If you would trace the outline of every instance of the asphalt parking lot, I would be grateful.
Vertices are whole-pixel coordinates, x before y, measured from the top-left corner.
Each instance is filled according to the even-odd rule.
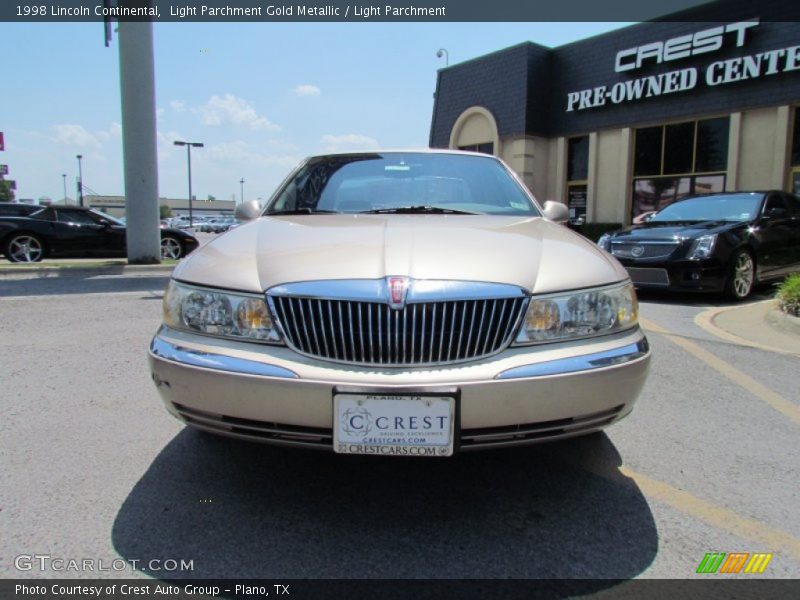
[[[145,350],[159,323],[165,276],[97,276],[0,281],[0,372],[2,376],[0,499],[0,576],[5,577],[111,577],[372,578],[690,578],[707,552],[762,552],[774,555],[762,577],[800,577],[800,504],[797,454],[800,413],[797,374],[800,356],[737,344],[696,325],[696,316],[720,304],[707,298],[642,295],[642,316],[654,352],[650,378],[633,414],[604,433],[576,440],[507,451],[466,454],[445,460],[361,458],[248,444],[211,437],[188,430],[166,413],[149,378]],[[81,573],[16,569],[19,554],[111,561],[192,560],[193,571],[166,572],[147,568]]]

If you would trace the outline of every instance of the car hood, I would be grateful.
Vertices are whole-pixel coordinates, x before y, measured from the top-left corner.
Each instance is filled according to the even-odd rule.
[[[491,282],[517,285],[535,294],[606,284],[627,279],[627,273],[615,259],[584,238],[562,226],[540,218],[473,215],[365,215],[337,214],[263,217],[230,231],[197,250],[174,270],[173,277],[186,282],[241,291],[262,292],[276,285],[294,282],[336,279],[377,279],[392,275],[406,276],[417,279],[437,279]]]
[[[705,221],[703,222],[681,222],[647,223],[631,226],[614,233],[614,239],[618,241],[630,240],[632,242],[661,241],[668,241],[690,239],[709,234],[717,233],[731,229],[742,224],[728,221]]]

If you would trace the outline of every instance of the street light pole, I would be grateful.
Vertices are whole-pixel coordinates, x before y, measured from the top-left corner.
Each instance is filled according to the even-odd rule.
[[[240,179],[241,191],[240,202],[243,203],[244,201],[244,191],[243,185],[244,187],[245,179],[243,178]]]
[[[81,166],[82,155],[78,154],[76,157],[78,161],[79,174],[78,183],[78,188],[79,204],[82,208],[84,205],[83,187],[82,176],[82,164]]]
[[[189,201],[189,213],[190,227],[194,228],[193,215],[192,186],[191,165],[191,148],[194,147],[201,148],[205,145],[203,143],[183,141],[174,141],[174,145],[179,146],[186,146],[187,150],[188,179]]]
[[[68,204],[67,197],[66,179],[67,175],[66,174],[62,174],[63,189],[64,195],[64,203],[65,207]]]
[[[446,65],[447,68],[449,65],[449,54],[446,48],[441,48],[437,51],[436,56],[439,58],[445,57]]]

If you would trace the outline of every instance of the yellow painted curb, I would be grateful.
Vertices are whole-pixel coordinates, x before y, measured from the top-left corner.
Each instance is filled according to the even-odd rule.
[[[717,316],[725,312],[742,308],[741,306],[728,306],[730,307],[711,308],[697,314],[694,319],[694,323],[699,327],[719,338],[729,342],[771,352],[793,356],[800,356],[800,354],[787,350],[773,347],[743,338],[725,330],[715,324],[715,320]],[[771,299],[755,303],[757,304],[771,303],[775,301]]]

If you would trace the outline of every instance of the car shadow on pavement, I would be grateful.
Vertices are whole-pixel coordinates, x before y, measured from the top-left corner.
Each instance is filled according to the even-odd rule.
[[[171,577],[210,578],[572,578],[607,579],[590,584],[601,590],[642,573],[655,558],[659,540],[652,513],[641,491],[617,470],[622,460],[606,434],[532,447],[462,454],[449,459],[359,457],[254,444],[204,434],[186,428],[166,446],[132,490],[119,511],[112,530],[113,545],[123,558],[145,566],[153,559],[193,560],[193,572],[143,572],[163,580]]]

